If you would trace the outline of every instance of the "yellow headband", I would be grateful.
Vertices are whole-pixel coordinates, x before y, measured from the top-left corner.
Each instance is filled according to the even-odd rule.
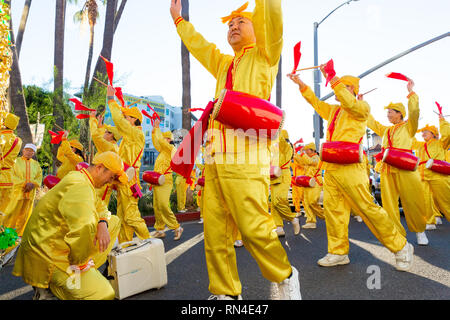
[[[128,183],[128,178],[126,174],[123,170],[124,165],[120,157],[117,153],[111,151],[107,151],[109,152],[97,153],[91,163],[95,165],[102,164],[106,168],[118,176],[118,179],[121,183],[126,184]]]
[[[106,130],[110,132],[114,135],[114,139],[117,141],[119,141],[120,140],[122,136],[119,132],[117,128],[114,126],[108,125],[106,124],[105,126]]]
[[[123,108],[123,114],[129,116],[138,119],[142,124],[143,116],[139,108],[137,107],[133,107],[131,108]]]
[[[11,113],[8,113],[6,116],[4,124],[8,129],[14,130],[17,128],[20,118],[17,116]]]
[[[385,109],[392,109],[398,111],[402,114],[402,115],[404,119],[406,115],[406,111],[404,105],[401,103],[390,103],[389,105],[384,108]]]
[[[310,143],[304,146],[305,151],[306,149],[310,149],[316,151],[316,148],[315,143]]]
[[[244,12],[245,8],[246,10],[249,4],[247,1],[246,3],[236,10],[234,11],[229,15],[220,19],[222,19],[222,23],[227,23],[237,17],[242,17],[252,20],[252,15],[254,15],[250,12]]]
[[[164,138],[170,138],[171,140],[175,140],[174,139],[173,135],[171,131],[165,131],[167,132],[163,132],[162,134]]]
[[[359,92],[359,83],[360,79],[359,78],[347,75],[340,78],[340,79],[343,84],[350,86],[354,86],[354,93],[357,95]]]
[[[439,132],[436,126],[431,126],[427,124],[424,128],[418,130],[418,132],[429,131],[436,137],[440,136],[439,135]]]
[[[73,140],[69,141],[70,146],[77,149],[81,151],[83,151],[83,145],[77,140]]]

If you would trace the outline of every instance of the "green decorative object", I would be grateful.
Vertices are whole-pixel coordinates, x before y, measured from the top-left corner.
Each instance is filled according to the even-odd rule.
[[[18,235],[15,229],[7,228],[5,228],[3,232],[0,233],[0,250],[5,250],[15,245],[18,238]]]

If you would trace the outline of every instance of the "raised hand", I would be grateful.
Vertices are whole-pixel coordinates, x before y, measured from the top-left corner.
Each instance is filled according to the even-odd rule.
[[[180,17],[181,15],[181,8],[182,10],[181,0],[171,0],[171,4],[170,11],[172,17],[174,21]]]
[[[302,89],[308,86],[300,79],[299,75],[292,74],[288,74],[287,77],[291,79],[294,83],[298,84],[301,90],[304,90]]]
[[[408,77],[408,81],[407,88],[409,93],[413,92],[414,84],[413,80],[409,78]]]

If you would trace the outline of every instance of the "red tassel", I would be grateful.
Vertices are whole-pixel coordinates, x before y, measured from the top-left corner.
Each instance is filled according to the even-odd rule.
[[[86,114],[79,114],[75,117],[78,119],[83,119],[90,118],[90,115]]]
[[[327,86],[330,80],[334,78],[336,75],[336,73],[334,69],[334,63],[332,59],[329,61],[328,61],[324,69],[324,70],[326,73],[327,74],[326,85]]]
[[[142,114],[147,117],[151,119],[153,119],[153,117],[145,110],[141,110]]]
[[[387,74],[386,77],[394,79],[396,79],[405,81],[409,81],[409,79],[404,75],[400,73],[390,72],[392,73]]]
[[[294,46],[294,67],[292,73],[293,74],[295,74],[299,64],[301,57],[301,41]]]
[[[97,110],[93,109],[87,107],[82,104],[82,102],[75,98],[70,99],[68,100],[72,102],[75,104],[75,111],[95,111]]]
[[[106,67],[106,69],[108,76],[111,87],[112,86],[113,80],[113,74],[114,76],[113,69],[113,63],[112,63],[102,56],[100,54],[100,57],[104,60]]]
[[[123,96],[123,95],[121,87],[115,87],[115,94],[117,98],[118,98],[121,103],[122,107],[125,107],[125,102]]]
[[[443,115],[442,110],[442,108],[438,102],[435,102],[436,104],[440,115]]]
[[[64,133],[64,131],[58,131],[58,133],[56,133],[50,130],[48,130],[48,131],[52,138],[51,140],[51,144],[58,144],[62,141],[62,137]]]

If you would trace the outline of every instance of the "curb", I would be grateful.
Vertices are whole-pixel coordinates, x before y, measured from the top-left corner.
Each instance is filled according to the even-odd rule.
[[[198,220],[200,219],[200,211],[195,211],[197,212],[176,213],[175,212],[175,216],[178,222],[182,222]],[[153,226],[155,222],[155,217],[153,216],[145,216],[143,218],[148,226]]]

